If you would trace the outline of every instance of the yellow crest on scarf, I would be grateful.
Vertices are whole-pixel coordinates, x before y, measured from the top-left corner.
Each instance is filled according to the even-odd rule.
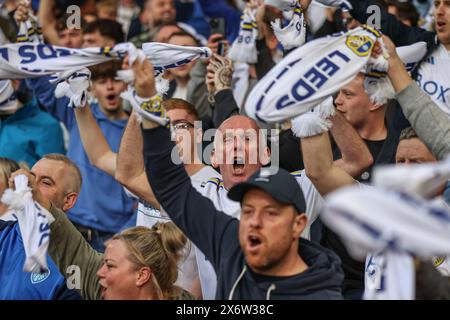
[[[433,259],[434,267],[436,268],[438,267],[445,261],[446,257],[433,257]]]
[[[374,45],[374,42],[370,37],[366,36],[348,36],[346,40],[346,45],[357,55],[361,57],[364,57],[369,55]]]

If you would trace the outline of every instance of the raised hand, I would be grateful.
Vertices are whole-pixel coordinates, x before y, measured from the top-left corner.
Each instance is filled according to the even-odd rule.
[[[233,65],[231,60],[227,58],[214,54],[210,60],[209,64],[207,68],[207,73],[206,80],[209,92],[213,94],[217,94],[220,91],[227,89],[231,89],[232,83],[233,69]]]
[[[18,24],[22,22],[24,22],[28,20],[29,16],[30,6],[30,2],[27,0],[20,0],[18,4],[18,6],[14,14],[14,18]]]

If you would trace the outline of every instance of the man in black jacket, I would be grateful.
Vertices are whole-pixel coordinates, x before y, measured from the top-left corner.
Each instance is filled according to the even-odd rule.
[[[299,237],[307,223],[305,212],[306,207],[303,194],[294,177],[282,169],[275,175],[266,169],[262,169],[250,177],[247,182],[238,184],[229,191],[230,198],[236,201],[241,201],[241,221],[216,210],[213,203],[195,190],[182,166],[174,164],[170,158],[174,145],[170,140],[169,130],[149,121],[143,120],[144,155],[147,175],[158,200],[178,227],[192,240],[211,262],[216,272],[218,279],[216,299],[342,299],[341,290],[343,275],[339,259],[334,253]]]
[[[281,169],[276,173],[264,168],[253,174],[247,181],[236,184],[229,191],[230,199],[241,202],[241,222],[216,209],[213,203],[196,191],[183,167],[173,163],[179,163],[178,159],[170,159],[178,155],[171,150],[176,146],[171,140],[169,130],[154,122],[143,119],[144,158],[147,177],[158,200],[175,223],[205,255],[212,264],[218,277],[216,299],[342,299],[341,290],[343,275],[339,259],[334,253],[300,237],[307,223],[305,198],[301,189],[292,175]]]

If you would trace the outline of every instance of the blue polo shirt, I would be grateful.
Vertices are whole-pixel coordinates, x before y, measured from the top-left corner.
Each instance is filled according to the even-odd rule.
[[[64,278],[60,273],[53,261],[47,255],[48,272],[42,274],[25,272],[23,270],[23,266],[26,258],[23,243],[20,232],[19,225],[16,221],[6,221],[0,220],[0,300],[40,300],[81,299],[80,295],[74,290],[68,290]]]
[[[0,157],[6,157],[21,162],[26,162],[30,168],[44,155],[50,153],[60,153],[65,154],[64,144],[62,130],[57,120],[47,113],[39,109],[35,99],[26,104],[15,113],[9,116],[0,117]]]

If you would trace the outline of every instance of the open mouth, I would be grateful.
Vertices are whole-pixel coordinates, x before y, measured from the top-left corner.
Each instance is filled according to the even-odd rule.
[[[249,235],[248,238],[248,246],[250,250],[251,251],[256,250],[262,243],[261,238],[259,236],[253,235]]]
[[[106,292],[107,288],[101,285],[100,286],[101,294],[101,298],[104,299],[105,299]]]
[[[116,100],[116,95],[114,94],[110,94],[106,96],[106,98],[109,104],[114,104]]]
[[[446,26],[446,22],[442,21],[437,21],[436,23],[437,31],[442,31],[442,28],[443,30]]]
[[[235,175],[240,175],[244,174],[245,165],[244,160],[243,158],[235,157],[233,161],[233,171]]]

